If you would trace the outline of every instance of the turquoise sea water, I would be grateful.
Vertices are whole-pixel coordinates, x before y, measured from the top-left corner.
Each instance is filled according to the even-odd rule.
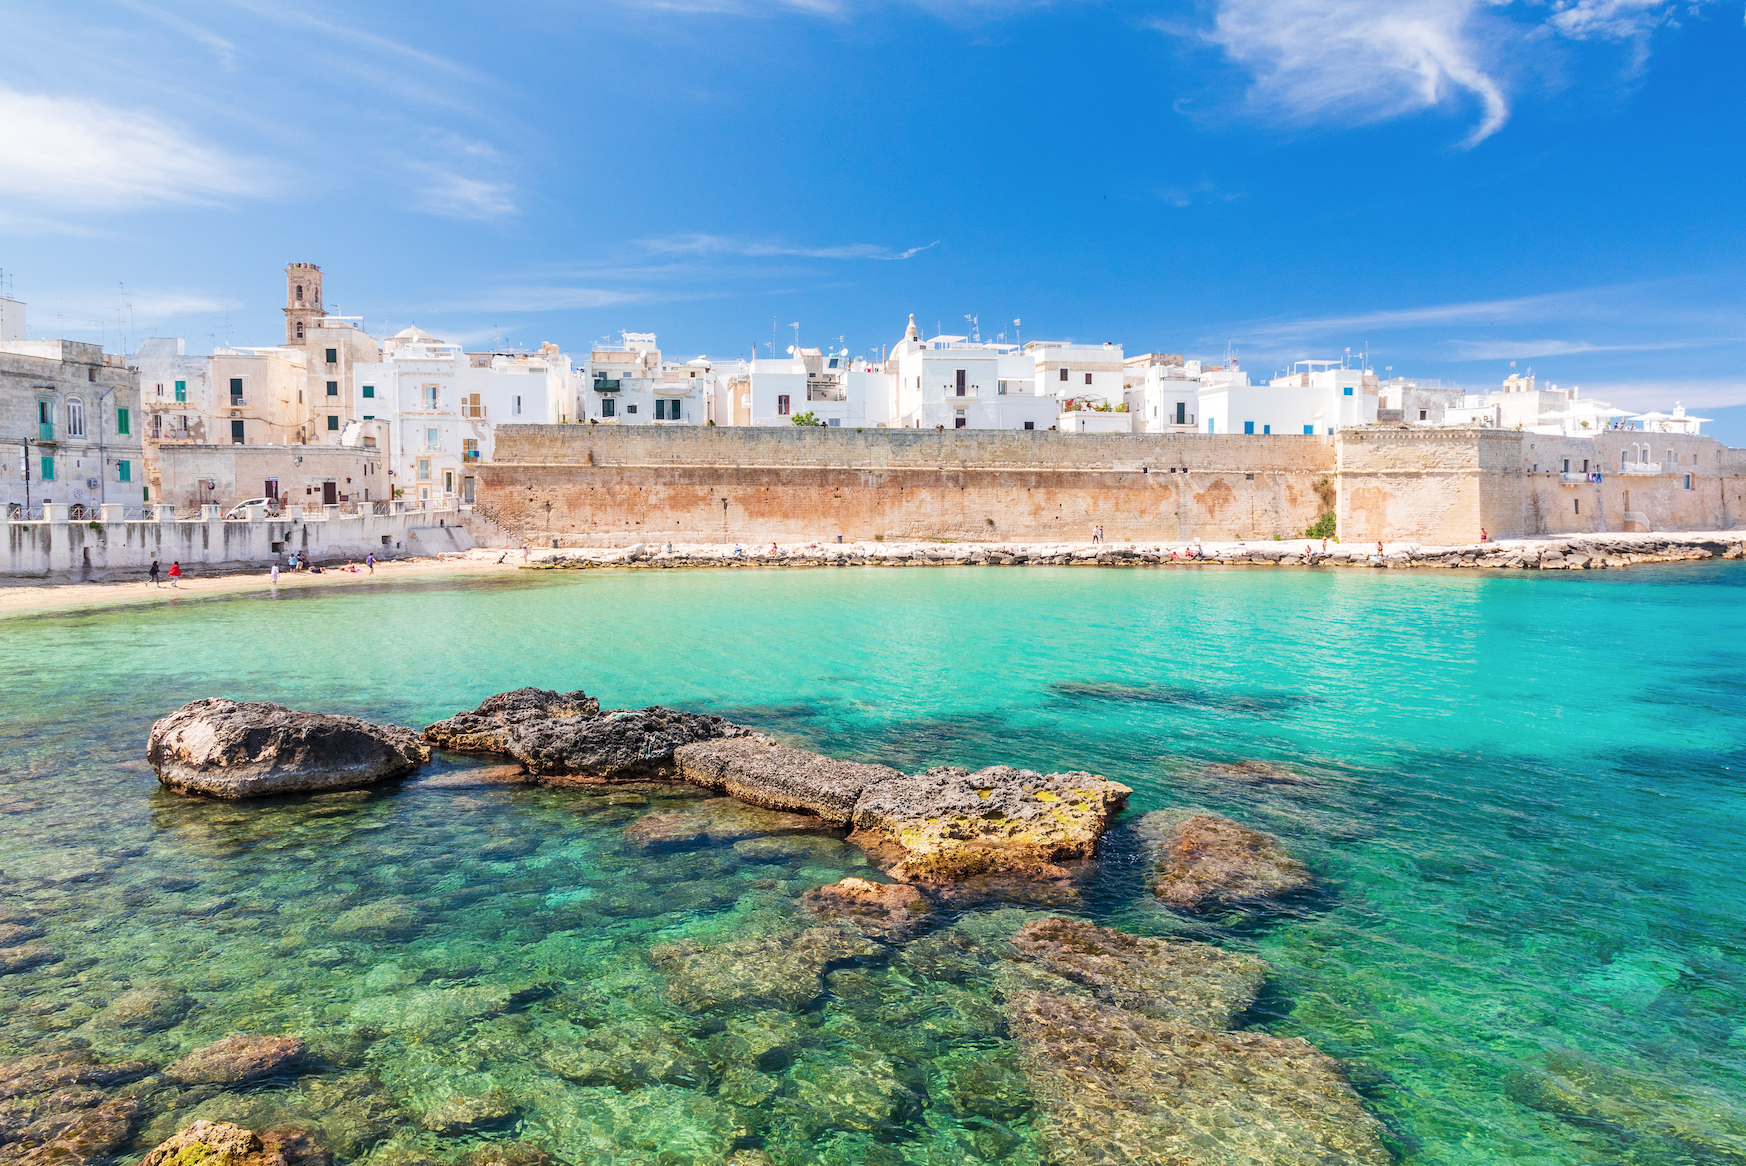
[[[1326,899],[1274,920],[1180,921],[1149,900],[1121,830],[1079,913],[1131,932],[1182,933],[1262,955],[1275,973],[1250,1022],[1341,1057],[1404,1162],[1423,1163],[1746,1163],[1746,661],[1746,564],[1712,564],[1574,574],[1028,569],[609,572],[220,599],[0,621],[8,677],[0,707],[0,856],[6,909],[66,958],[0,979],[0,1060],[69,1040],[161,1063],[231,1031],[304,1033],[322,1070],[243,1095],[155,1094],[131,1155],[193,1116],[320,1118],[343,1159],[446,1162],[485,1139],[531,1139],[570,1161],[700,1163],[752,1146],[779,1162],[1036,1162],[1021,1083],[1007,1104],[977,1104],[961,1067],[1011,1056],[1002,1032],[976,1005],[977,985],[919,982],[900,961],[831,973],[822,1003],[797,1017],[690,1018],[664,1004],[650,946],[682,937],[713,943],[790,928],[799,892],[867,868],[857,850],[830,838],[644,856],[627,849],[621,831],[643,813],[688,803],[683,791],[583,792],[444,784],[445,759],[427,780],[365,794],[223,806],[165,795],[141,760],[150,721],[191,698],[218,694],[421,725],[518,685],[585,689],[611,707],[658,703],[723,713],[826,752],[914,768],[935,763],[1090,769],[1135,787],[1132,810],[1201,805],[1280,836],[1327,886]],[[188,994],[174,1022],[152,1033],[107,1021],[101,1009],[142,984]],[[666,1066],[575,1072],[552,1052],[590,1036],[604,1062],[663,1047]],[[1243,784],[1207,767],[1250,759],[1285,765],[1303,784]],[[442,1117],[443,1098],[491,1088],[503,1112],[467,1122]]]

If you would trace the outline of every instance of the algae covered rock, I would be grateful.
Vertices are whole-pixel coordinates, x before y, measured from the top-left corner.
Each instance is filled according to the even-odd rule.
[[[803,750],[783,746],[760,734],[686,744],[675,751],[674,759],[681,777],[691,784],[716,790],[754,806],[815,815],[836,827],[850,824],[857,803],[865,789],[903,776],[897,771],[885,766],[834,759]]]
[[[1209,812],[1179,811],[1155,811],[1139,818],[1134,828],[1155,854],[1155,894],[1168,905],[1187,911],[1198,912],[1268,903],[1310,890],[1315,882],[1303,865],[1291,857],[1277,839]]]
[[[0,975],[12,974],[47,964],[59,962],[63,958],[60,952],[46,945],[35,943],[25,943],[20,945],[0,949]]]
[[[258,1133],[227,1122],[198,1120],[150,1151],[139,1166],[327,1166],[328,1157],[303,1130],[289,1127]]]
[[[1130,788],[1081,771],[1046,775],[1007,766],[993,766],[973,774],[957,767],[936,767],[923,774],[887,782],[864,791],[855,811],[851,840],[870,848],[893,847],[899,860],[890,873],[907,881],[929,882],[952,881],[990,873],[1053,874],[1055,860],[1089,858],[1112,817],[1126,804]]]
[[[1225,1029],[1254,1002],[1268,971],[1260,959],[1201,943],[1180,943],[1122,933],[1079,920],[1052,918],[1026,924],[1010,940],[1014,953],[1043,970],[1083,988],[1097,1000],[1157,1019],[1209,1029]]]
[[[100,1063],[87,1049],[74,1049],[31,1055],[0,1064],[0,1100],[42,1094],[74,1086],[109,1086],[131,1081],[150,1072],[153,1066],[143,1061]]]
[[[807,891],[801,898],[801,906],[814,916],[824,920],[847,919],[866,931],[890,939],[902,939],[912,933],[930,911],[930,903],[918,889],[908,884],[880,884],[856,877],[848,877],[838,882]]]
[[[135,1098],[113,1098],[84,1111],[58,1128],[45,1140],[15,1156],[7,1155],[6,1160],[19,1166],[84,1166],[105,1160],[128,1139],[140,1103]]]
[[[541,1056],[542,1063],[557,1075],[584,1086],[608,1085],[623,1090],[659,1083],[699,1089],[707,1083],[709,1074],[701,1057],[693,1053],[684,1038],[648,1021],[632,1020],[586,1030],[575,1042],[554,1044]]]
[[[1602,1130],[1657,1157],[1673,1161],[1746,1163],[1746,1107],[1735,1097],[1694,1087],[1681,1088],[1654,1076],[1603,1063],[1576,1051],[1558,1050],[1507,1078],[1506,1094],[1519,1103],[1591,1129]]]
[[[422,912],[414,901],[405,896],[392,896],[353,907],[341,913],[329,927],[335,935],[380,938],[391,938],[412,932],[422,924]]]
[[[580,692],[564,693],[527,688],[490,697],[475,710],[427,726],[423,738],[432,745],[470,752],[502,753],[514,758],[531,773],[550,783],[611,781],[672,772],[674,750],[692,742],[745,735],[751,731],[716,716],[690,713],[659,707],[601,712],[598,701]]]
[[[856,931],[838,924],[708,945],[686,940],[654,946],[649,957],[669,976],[667,995],[674,1003],[694,1011],[767,1008],[794,1011],[807,1007],[824,992],[823,971],[832,964],[882,955],[884,948]]]
[[[1304,1041],[1248,1032],[1213,1032],[1161,1021],[1093,1000],[1030,992],[1011,1002],[1013,1028],[1038,1106],[1037,1128],[1049,1159],[1063,1166],[1115,1162],[1162,1166],[1233,1166],[1267,1162],[1268,1166],[1390,1166],[1393,1160],[1381,1142],[1381,1124],[1365,1111],[1337,1063]]]
[[[163,786],[178,793],[233,799],[325,790],[355,789],[412,773],[428,759],[428,752],[411,730],[398,726],[373,724],[353,717],[295,711],[276,704],[209,698],[192,702],[152,725],[146,755]]]
[[[164,1070],[165,1077],[180,1084],[229,1086],[250,1082],[295,1068],[303,1061],[307,1050],[304,1040],[290,1036],[252,1036],[235,1034],[195,1050]]]
[[[684,810],[648,813],[629,825],[624,832],[627,843],[646,853],[728,843],[762,836],[822,831],[829,828],[828,824],[814,816],[790,813],[750,806],[731,798],[710,798]]]
[[[195,1005],[195,999],[179,988],[166,985],[144,985],[122,993],[92,1017],[91,1024],[96,1028],[129,1029],[144,1033],[155,1032],[172,1027],[181,1022]]]

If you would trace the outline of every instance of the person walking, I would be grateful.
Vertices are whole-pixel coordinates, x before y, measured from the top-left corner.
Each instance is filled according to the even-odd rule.
[[[168,571],[168,575],[172,589],[176,589],[182,574],[179,561],[174,561]]]
[[[373,577],[375,561],[373,552],[367,554],[366,559],[366,563],[367,573]]]
[[[270,571],[270,581],[272,586],[276,587],[279,579],[279,565],[276,560],[271,564]]]
[[[151,563],[149,571],[149,585],[155,586],[161,588],[162,584],[160,578],[160,565],[155,556]]]

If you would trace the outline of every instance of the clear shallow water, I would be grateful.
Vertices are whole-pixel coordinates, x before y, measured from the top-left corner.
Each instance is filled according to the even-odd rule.
[[[1262,955],[1276,971],[1252,1023],[1342,1057],[1404,1159],[1414,1163],[1746,1163],[1746,950],[1741,933],[1746,754],[1746,566],[1717,563],[1572,576],[1287,571],[913,570],[549,575],[499,582],[232,599],[0,621],[9,675],[0,711],[0,894],[67,959],[0,979],[0,1058],[79,1038],[104,1055],[163,1061],[233,1030],[306,1034],[327,1069],[247,1094],[158,1096],[134,1152],[195,1116],[313,1118],[343,1157],[446,1162],[487,1138],[525,1136],[573,1161],[704,1162],[749,1145],[785,1162],[1035,1162],[1026,1098],[981,985],[917,978],[901,962],[831,973],[822,1004],[803,1014],[702,1019],[667,1005],[650,946],[685,937],[712,943],[790,929],[800,891],[866,869],[857,851],[832,839],[643,856],[624,845],[624,826],[685,796],[445,785],[446,761],[426,780],[374,793],[235,807],[166,796],[139,759],[151,720],[187,700],[216,693],[421,725],[520,684],[586,689],[610,705],[666,704],[725,713],[831,753],[892,762],[1091,769],[1134,786],[1133,811],[1200,804],[1281,836],[1331,888],[1327,904],[1277,921],[1186,925],[1148,900],[1121,831],[1079,913],[1132,932],[1184,933]],[[152,1034],[91,1018],[139,984],[171,985],[193,997],[181,1021]],[[1253,759],[1285,763],[1314,784],[1249,786],[1208,774],[1208,764]],[[493,1089],[514,1113],[455,1119],[444,1099]],[[580,1070],[553,1051],[591,1043],[610,1066],[641,1049],[642,1069]],[[989,910],[958,924],[997,933],[1021,917]]]

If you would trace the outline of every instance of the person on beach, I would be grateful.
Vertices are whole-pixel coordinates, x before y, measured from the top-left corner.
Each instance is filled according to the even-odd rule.
[[[168,575],[172,589],[177,588],[182,572],[178,561],[174,561],[169,569]]]
[[[506,547],[501,554],[497,562],[498,565],[502,565],[506,561],[507,557],[510,552],[508,547]]]
[[[373,577],[375,561],[373,552],[366,555],[366,565],[368,574]]]
[[[1328,538],[1324,535],[1322,542],[1321,552],[1324,554],[1328,553]]]
[[[279,579],[279,565],[276,560],[271,564],[270,571],[270,579],[271,585],[276,587]]]
[[[1480,542],[1484,543],[1489,541],[1489,535],[1485,528],[1482,528],[1480,538]]]
[[[531,552],[529,545],[524,542],[521,548],[521,557],[524,565],[529,564]]]
[[[154,557],[149,570],[149,585],[155,586],[161,588],[162,584],[160,578],[160,566],[158,560]]]

